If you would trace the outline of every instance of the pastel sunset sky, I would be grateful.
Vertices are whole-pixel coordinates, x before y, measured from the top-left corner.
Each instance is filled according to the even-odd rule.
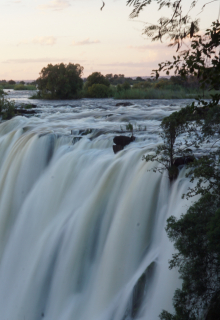
[[[122,73],[126,76],[149,76],[152,69],[156,68],[158,63],[172,57],[176,49],[166,47],[166,43],[153,43],[142,34],[142,30],[146,21],[155,23],[162,14],[157,12],[155,4],[150,6],[136,19],[130,19],[131,7],[126,7],[126,0],[105,0],[105,6],[101,12],[102,0],[1,0],[1,44],[0,67],[0,79],[33,80],[37,78],[41,69],[49,63],[55,64],[60,62],[69,63],[78,63],[84,67],[84,77],[97,70],[104,74],[111,73]],[[212,20],[216,20],[219,9],[219,2],[212,2],[200,16],[203,30],[209,26]],[[197,14],[203,2],[197,7]],[[189,4],[189,0],[184,1]]]

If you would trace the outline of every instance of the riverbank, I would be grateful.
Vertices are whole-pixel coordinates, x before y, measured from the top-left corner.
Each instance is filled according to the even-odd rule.
[[[208,90],[204,91],[196,89],[186,89],[182,88],[170,89],[158,89],[154,88],[142,89],[131,88],[127,90],[118,91],[116,87],[111,86],[107,92],[108,93],[98,92],[91,95],[86,91],[81,91],[74,99],[82,99],[84,98],[95,99],[99,98],[104,99],[108,98],[119,99],[119,100],[124,99],[165,99],[195,99],[199,96],[205,99],[210,99],[212,94],[219,92],[214,90],[210,91]],[[49,94],[43,97],[38,92],[33,95],[29,98],[31,99],[54,100],[66,100],[64,99],[51,99]]]

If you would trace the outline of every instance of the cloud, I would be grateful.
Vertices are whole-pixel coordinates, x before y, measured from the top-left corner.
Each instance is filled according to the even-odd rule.
[[[88,38],[84,40],[79,42],[74,42],[73,40],[72,45],[74,46],[78,46],[89,45],[94,44],[98,44],[101,42],[98,40],[89,41],[91,40]]]
[[[55,44],[57,40],[55,37],[51,36],[48,36],[44,37],[36,37],[33,39],[29,41],[27,40],[22,41],[17,44],[19,45],[36,44],[51,46]]]
[[[51,46],[55,44],[57,40],[56,38],[52,36],[47,36],[49,37],[38,37],[34,38],[32,42],[35,44],[45,45],[49,45]]]
[[[128,46],[129,49],[135,49],[135,50],[143,52],[143,51],[152,50],[159,50],[170,49],[172,50],[173,48],[168,47],[168,43],[163,43],[159,44],[153,44],[137,46]]]
[[[7,7],[9,7],[7,6],[16,5],[21,5],[22,4],[22,1],[20,0],[11,0],[7,1],[7,5],[6,3],[2,5]],[[24,5],[25,4],[22,5],[23,7]]]
[[[73,61],[73,59],[65,58],[54,58],[44,57],[46,58],[42,58],[26,59],[10,59],[3,61],[2,62],[2,63],[19,64],[36,63],[59,63],[63,62],[65,63]],[[77,59],[75,63],[81,63],[85,61]]]
[[[42,5],[38,6],[38,9],[43,10],[45,10],[60,11],[70,6],[70,4],[68,0],[51,0],[50,2],[44,5]]]
[[[116,67],[122,67],[137,68],[152,67],[152,63],[157,64],[155,63],[159,63],[162,61],[160,60],[154,60],[156,61],[152,61],[136,62],[137,63],[133,62],[119,62],[111,63],[101,64],[101,66]]]

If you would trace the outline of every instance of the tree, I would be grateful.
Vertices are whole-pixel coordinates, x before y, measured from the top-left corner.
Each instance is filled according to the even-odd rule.
[[[10,80],[9,79],[8,84],[13,85],[17,84],[16,83],[14,80]]]
[[[188,152],[187,147],[191,144],[191,151],[197,147],[203,148],[203,144],[212,143],[207,155],[203,155],[189,164],[189,171],[186,176],[190,177],[191,181],[196,181],[195,187],[189,189],[185,196],[190,197],[197,195],[201,196],[200,200],[194,203],[182,217],[178,220],[172,217],[167,220],[167,232],[169,237],[174,243],[177,252],[170,261],[170,268],[178,267],[183,288],[176,290],[173,300],[175,312],[173,315],[164,310],[160,315],[160,320],[194,320],[201,319],[203,315],[207,319],[220,319],[220,252],[219,248],[220,226],[220,151],[219,143],[220,137],[220,95],[217,91],[208,102],[201,97],[197,97],[197,106],[194,102],[190,105],[162,120],[161,126],[163,130],[161,135],[165,143],[158,147],[155,155],[148,155],[144,157],[146,161],[155,160],[161,164],[163,169],[172,170],[175,155]],[[206,31],[205,36],[195,35],[192,40],[191,49],[180,54],[171,62],[167,61],[159,65],[159,69],[155,70],[157,78],[162,70],[169,72],[172,68],[178,76],[185,77],[192,75],[198,77],[200,86],[212,89],[219,83],[220,71],[220,59],[219,55],[220,37],[220,26],[219,22],[214,22],[211,28]],[[189,135],[184,144],[176,139],[183,133]],[[161,167],[154,169],[160,171]]]
[[[158,10],[165,8],[171,11],[168,17],[163,16],[159,19],[157,24],[147,23],[143,31],[143,33],[150,37],[153,41],[160,40],[160,42],[165,35],[171,40],[170,46],[177,46],[177,50],[182,46],[183,40],[187,37],[192,37],[199,29],[199,20],[197,15],[194,19],[190,16],[190,14],[193,8],[197,5],[198,1],[192,0],[183,7],[183,0],[169,0],[165,1],[157,0],[127,0],[127,5],[134,7],[130,15],[131,19],[132,18],[138,17],[139,13],[147,6],[151,4],[154,1],[158,6]],[[202,6],[201,11],[205,8],[205,6],[214,1],[211,1]],[[185,11],[183,8],[185,7]]]
[[[109,89],[106,85],[102,84],[94,84],[88,88],[88,91],[87,96],[93,98],[107,98],[109,95]]]
[[[181,278],[183,282],[181,289],[176,290],[173,300],[176,315],[172,315],[164,310],[160,316],[161,320],[173,319],[174,320],[190,320],[201,319],[203,315],[208,314],[211,306],[213,306],[213,302],[219,301],[220,283],[220,248],[219,244],[220,236],[220,207],[219,197],[210,193],[208,193],[190,207],[186,214],[178,220],[172,216],[167,221],[167,225],[166,230],[177,251],[170,262],[170,269],[177,267],[180,271]],[[220,315],[218,312],[218,316],[211,319],[216,320],[220,319]],[[220,311],[218,305],[217,310]]]
[[[110,86],[110,82],[109,82],[108,78],[107,78],[99,72],[95,72],[93,73],[89,76],[88,77],[86,83],[86,87],[88,88],[95,84],[100,84],[104,85],[108,87]]]
[[[76,98],[83,86],[83,81],[81,78],[84,68],[78,64],[69,63],[69,64],[60,63],[55,65],[49,64],[41,70],[40,75],[36,82],[39,90],[39,94],[41,98],[58,99],[69,99]]]
[[[128,90],[132,88],[131,87],[128,81],[125,81],[122,85],[122,89],[124,90]]]
[[[144,81],[146,81],[141,77],[136,77],[135,81],[139,82]]]
[[[160,315],[160,320],[198,320],[203,319],[207,320],[220,319],[220,211],[220,149],[219,145],[220,137],[220,92],[215,92],[211,97],[211,101],[205,101],[202,97],[198,97],[196,102],[164,119],[161,123],[163,144],[157,148],[155,155],[148,155],[143,158],[147,161],[155,160],[160,163],[159,169],[155,168],[155,171],[165,170],[172,171],[175,157],[179,153],[185,154],[187,148],[191,143],[191,152],[197,147],[202,148],[203,144],[212,142],[207,155],[203,154],[200,159],[195,159],[189,165],[190,170],[187,175],[191,181],[196,181],[196,186],[187,191],[186,198],[196,195],[200,195],[200,199],[193,204],[183,216],[178,220],[171,216],[167,221],[166,230],[177,251],[169,262],[171,269],[177,267],[182,281],[182,288],[176,290],[173,299],[174,315],[164,310]],[[161,10],[164,6],[173,10],[172,18],[160,18],[157,25],[147,25],[144,32],[154,40],[162,39],[166,34],[171,40],[171,45],[177,45],[177,52],[180,48],[185,37],[192,37],[191,48],[173,57],[173,61],[169,61],[159,64],[159,68],[154,71],[157,79],[161,71],[165,71],[168,76],[172,69],[175,75],[185,79],[190,77],[197,78],[202,89],[208,88],[209,90],[219,88],[220,68],[220,57],[219,53],[220,41],[220,26],[219,21],[213,23],[204,35],[195,34],[198,30],[198,20],[192,20],[188,13],[198,2],[193,0],[187,13],[183,14],[182,0],[166,1],[155,0]],[[144,7],[152,2],[151,0],[128,0],[127,4],[135,6],[131,16],[136,17]],[[184,133],[189,135],[184,144],[178,138]]]
[[[178,172],[177,166],[175,166],[175,162],[177,158],[182,157],[188,158],[192,153],[191,147],[198,148],[198,140],[199,134],[198,130],[199,122],[194,122],[202,118],[198,115],[193,113],[195,110],[194,106],[188,106],[178,111],[173,113],[169,116],[164,118],[161,123],[160,126],[162,130],[159,134],[164,142],[157,147],[154,155],[147,155],[142,158],[147,161],[151,161],[159,163],[158,167],[153,168],[153,171],[157,171],[161,173],[165,170],[167,171],[170,179],[172,181],[177,178]],[[184,142],[182,140],[178,139],[182,134],[186,134]]]

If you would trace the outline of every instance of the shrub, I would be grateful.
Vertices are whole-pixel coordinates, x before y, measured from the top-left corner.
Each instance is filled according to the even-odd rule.
[[[117,86],[117,92],[121,92],[123,89],[122,90],[122,86],[123,85],[119,84]]]
[[[91,74],[87,79],[86,84],[86,88],[88,88],[95,84],[100,84],[104,85],[108,87],[110,86],[110,83],[108,79],[103,75],[99,72],[95,72]]]
[[[9,79],[8,84],[13,85],[17,84],[16,83],[14,80],[10,80]]]
[[[93,98],[107,98],[109,95],[109,90],[108,86],[107,86],[103,84],[93,84],[92,86],[88,88],[87,95],[88,97]]]
[[[34,85],[30,85],[18,84],[14,86],[14,90],[36,90],[36,86]]]
[[[63,62],[55,65],[49,64],[41,70],[40,77],[37,79],[37,83],[39,91],[39,97],[49,99],[69,99],[76,98],[79,92],[83,86],[83,81],[81,78],[84,68],[78,64],[74,64],[70,63],[66,66]]]
[[[162,79],[160,80],[154,84],[154,88],[157,89],[164,89],[169,83],[169,81],[165,79]]]
[[[149,81],[144,81],[137,83],[133,85],[133,88],[136,89],[144,89],[151,88],[152,86],[151,82]]]
[[[122,88],[123,90],[127,90],[131,89],[131,86],[130,85],[127,81],[123,83]]]
[[[8,100],[7,101],[4,97],[0,99],[0,115],[1,115],[3,120],[7,120],[11,119],[14,115],[15,107],[14,102],[12,102]]]

